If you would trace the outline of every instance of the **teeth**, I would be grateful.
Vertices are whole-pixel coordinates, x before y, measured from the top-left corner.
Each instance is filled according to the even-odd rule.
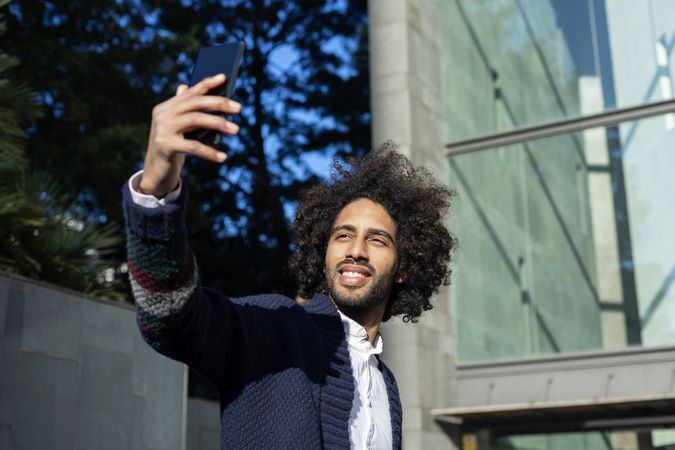
[[[342,275],[349,277],[365,277],[365,275],[361,273],[357,272],[350,271],[346,271],[342,273],[344,274]]]

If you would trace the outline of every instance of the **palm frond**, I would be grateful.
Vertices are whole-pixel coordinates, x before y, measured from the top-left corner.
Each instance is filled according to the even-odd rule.
[[[0,52],[0,270],[53,283],[103,298],[119,301],[125,300],[126,296],[124,287],[118,278],[109,275],[117,270],[115,266],[115,251],[122,239],[120,229],[112,223],[103,225],[94,223],[79,215],[75,206],[75,197],[48,173],[31,171],[24,150],[25,133],[23,127],[30,120],[40,116],[41,110],[32,91],[26,86],[2,77],[5,71],[17,64],[16,60]],[[7,4],[8,0],[0,0],[0,7]],[[5,28],[0,20],[0,36]]]

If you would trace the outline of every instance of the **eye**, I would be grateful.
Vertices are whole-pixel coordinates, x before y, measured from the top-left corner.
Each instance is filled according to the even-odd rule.
[[[370,239],[370,242],[378,246],[383,246],[387,245],[387,243],[384,238],[379,237],[375,237]]]
[[[351,235],[350,235],[347,233],[337,233],[335,237],[336,240],[345,240],[350,239]]]

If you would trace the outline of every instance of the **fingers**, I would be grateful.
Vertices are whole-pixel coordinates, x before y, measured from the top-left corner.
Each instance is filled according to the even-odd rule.
[[[174,126],[178,132],[182,133],[196,129],[206,128],[209,129],[232,135],[236,134],[239,130],[239,126],[233,123],[228,121],[223,117],[207,113],[199,112],[190,112],[181,115],[176,118]]]
[[[211,95],[206,95],[210,90],[225,82],[225,76],[221,74],[205,79],[191,87],[182,84],[177,87],[175,96],[158,105],[154,108],[148,150],[148,154],[151,158],[158,157],[164,160],[172,160],[172,156],[178,154],[190,154],[200,158],[220,163],[226,160],[226,155],[203,143],[192,139],[185,139],[184,133],[195,129],[208,129],[224,134],[233,135],[238,133],[239,127],[222,116],[226,114],[235,114],[241,111],[241,104],[221,96]]]
[[[214,76],[205,78],[201,81],[195,85],[188,89],[189,93],[193,95],[203,95],[225,82],[226,76],[222,73]]]
[[[178,86],[175,96],[155,106],[155,109],[159,112],[163,112],[175,108],[176,106],[197,95],[204,95],[210,90],[222,84],[225,80],[225,74],[220,74],[212,77],[207,77],[192,87],[182,84]]]
[[[238,114],[241,110],[241,105],[237,102],[221,96],[205,96],[194,96],[178,104],[174,105],[173,110],[175,114],[180,114],[192,111],[205,111],[218,112],[228,114]]]
[[[226,154],[195,140],[185,139],[177,139],[170,145],[177,151],[195,156],[207,160],[219,163],[223,163],[227,158]]]
[[[203,111],[218,112],[226,114],[238,114],[241,110],[241,104],[228,98],[216,95],[206,95],[210,89],[217,86],[224,81],[224,75],[221,76],[209,77],[192,87],[183,84],[179,85],[176,92],[176,96],[157,106],[158,112],[168,112],[177,115],[187,112],[196,111]]]

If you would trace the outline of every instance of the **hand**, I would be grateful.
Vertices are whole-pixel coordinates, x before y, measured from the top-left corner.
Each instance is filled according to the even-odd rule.
[[[226,154],[195,140],[185,139],[183,134],[191,130],[205,128],[232,135],[239,131],[239,127],[221,116],[204,112],[209,111],[228,114],[240,113],[241,105],[233,100],[220,96],[206,95],[208,91],[225,82],[225,75],[221,74],[204,79],[194,86],[180,85],[175,96],[157,105],[153,110],[148,146],[145,157],[144,170],[139,187],[141,192],[159,197],[164,197],[177,187],[180,174],[187,153],[203,159],[221,163],[225,161]]]

